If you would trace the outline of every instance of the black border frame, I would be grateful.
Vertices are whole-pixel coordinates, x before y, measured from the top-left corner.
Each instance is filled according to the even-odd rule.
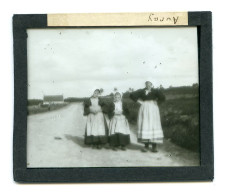
[[[14,61],[14,123],[13,146],[13,174],[15,182],[26,183],[61,182],[70,183],[74,182],[79,183],[118,182],[158,182],[187,181],[212,181],[214,177],[214,165],[213,142],[213,121],[212,88],[212,14],[209,10],[202,12],[188,12],[188,26],[197,26],[198,30],[199,58],[199,64],[200,120],[200,152],[201,165],[196,167],[135,167],[79,168],[27,168],[26,161],[27,119],[27,37],[26,30],[29,28],[52,28],[47,26],[47,14],[39,14],[13,15],[13,21]]]

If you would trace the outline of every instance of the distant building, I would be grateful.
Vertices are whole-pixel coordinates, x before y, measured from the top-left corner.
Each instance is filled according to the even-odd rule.
[[[64,100],[63,95],[47,95],[43,97],[43,105],[58,104],[63,104],[64,102]]]

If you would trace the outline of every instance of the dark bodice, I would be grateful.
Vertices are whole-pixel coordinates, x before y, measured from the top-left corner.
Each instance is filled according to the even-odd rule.
[[[143,100],[141,101],[152,100],[156,100],[157,102],[161,102],[165,100],[165,96],[164,95],[161,91],[154,89],[150,90],[152,91],[146,94],[146,89],[144,88],[145,89],[140,89],[136,91],[131,93],[130,96],[131,99],[135,101],[137,101],[139,99]]]
[[[90,106],[92,105],[91,100],[89,97],[88,99],[83,102],[84,107],[84,111],[83,115],[85,116],[89,114],[90,114]],[[98,105],[101,106],[103,112],[105,112],[106,108],[105,109],[106,106],[102,99],[100,98],[98,98]]]
[[[115,106],[114,102],[111,102],[108,106],[108,115],[110,119],[114,116],[115,112],[114,114]],[[124,102],[122,102],[122,106],[123,112],[122,114],[126,116],[127,118],[129,114],[129,110],[127,104]]]

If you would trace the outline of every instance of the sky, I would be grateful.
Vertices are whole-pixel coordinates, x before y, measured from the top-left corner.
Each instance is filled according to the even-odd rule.
[[[154,87],[161,85],[165,88],[171,86],[183,86],[191,85],[198,82],[198,58],[197,31],[197,27],[149,28],[84,28],[62,29],[29,29],[27,42],[28,54],[28,99],[42,99],[44,95],[56,95],[63,94],[64,98],[71,97],[87,97],[91,96],[94,90],[101,87],[104,91],[102,95],[107,95],[111,93],[115,87],[121,92],[126,92],[130,87],[135,89],[144,88],[144,83],[148,80],[152,82]]]

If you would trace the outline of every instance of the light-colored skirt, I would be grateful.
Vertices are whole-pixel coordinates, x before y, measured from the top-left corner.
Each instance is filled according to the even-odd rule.
[[[109,135],[113,135],[114,134],[119,133],[123,134],[128,135],[130,134],[130,130],[128,121],[124,115],[114,115],[109,124]]]
[[[102,112],[98,112],[97,114],[90,113],[87,117],[86,131],[86,135],[89,136],[105,136],[106,134],[106,130],[105,125],[104,116]]]
[[[138,117],[138,140],[141,142],[146,143],[144,142],[155,143],[163,143],[163,132],[161,124],[160,114],[158,106],[156,101],[151,100],[149,101],[143,101],[143,102],[139,110]]]

